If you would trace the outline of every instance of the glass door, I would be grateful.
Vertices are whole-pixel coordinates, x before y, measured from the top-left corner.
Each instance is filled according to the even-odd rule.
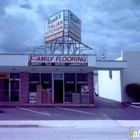
[[[19,92],[20,94],[19,90],[20,92],[20,87],[19,82],[20,84],[19,80],[11,80],[10,83],[9,90],[10,102],[19,102]]]
[[[54,103],[63,103],[63,81],[61,78],[60,80],[56,79],[54,81]]]
[[[53,102],[56,103],[63,103],[64,102],[63,98],[64,99],[63,95],[64,96],[63,92],[64,94],[64,74],[62,73],[53,73],[52,77],[53,79],[53,84],[52,82],[53,86],[52,85],[53,89],[53,93],[52,98],[53,96]]]

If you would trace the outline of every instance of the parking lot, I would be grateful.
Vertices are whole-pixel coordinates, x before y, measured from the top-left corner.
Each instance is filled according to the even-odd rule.
[[[95,98],[95,103],[96,107],[94,108],[67,108],[61,107],[47,108],[31,107],[25,108],[21,107],[9,108],[0,108],[0,120],[140,120],[140,108],[139,108],[122,103],[121,103],[114,101],[105,99],[98,97]]]
[[[0,108],[1,113],[0,114],[0,120],[34,120],[86,120],[103,119],[107,119],[107,117],[103,115],[97,110],[89,108],[32,108],[23,108],[17,107],[19,108]]]

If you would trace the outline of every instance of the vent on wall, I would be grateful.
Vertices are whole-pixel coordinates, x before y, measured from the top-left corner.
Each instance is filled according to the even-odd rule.
[[[109,78],[112,79],[112,70],[109,70]]]

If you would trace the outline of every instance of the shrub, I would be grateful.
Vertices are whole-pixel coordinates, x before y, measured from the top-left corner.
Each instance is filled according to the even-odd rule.
[[[140,83],[130,83],[132,84],[127,84],[125,88],[126,91],[128,95],[134,97],[138,100],[140,99]]]

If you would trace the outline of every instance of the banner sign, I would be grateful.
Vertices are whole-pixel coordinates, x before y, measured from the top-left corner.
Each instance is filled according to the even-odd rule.
[[[48,41],[54,40],[63,36],[64,24],[64,16],[63,12],[64,11],[60,12],[49,18],[45,20],[45,43],[50,42]]]
[[[60,33],[57,33],[51,36],[45,38],[45,42],[47,42],[57,39],[61,37],[63,37],[64,33],[63,35],[63,32],[58,32]]]
[[[76,36],[80,38],[76,41],[78,41],[80,39],[81,42],[81,20],[77,17],[71,12],[69,10],[69,29],[67,29],[75,35]]]
[[[3,72],[4,73],[0,73],[0,79],[9,79],[9,73]]]
[[[69,30],[68,35],[69,37],[77,41],[77,42],[81,42],[81,38],[77,36],[71,32]]]
[[[86,56],[41,56],[35,55],[37,56],[31,55],[29,57],[28,66],[88,66],[88,57]]]

